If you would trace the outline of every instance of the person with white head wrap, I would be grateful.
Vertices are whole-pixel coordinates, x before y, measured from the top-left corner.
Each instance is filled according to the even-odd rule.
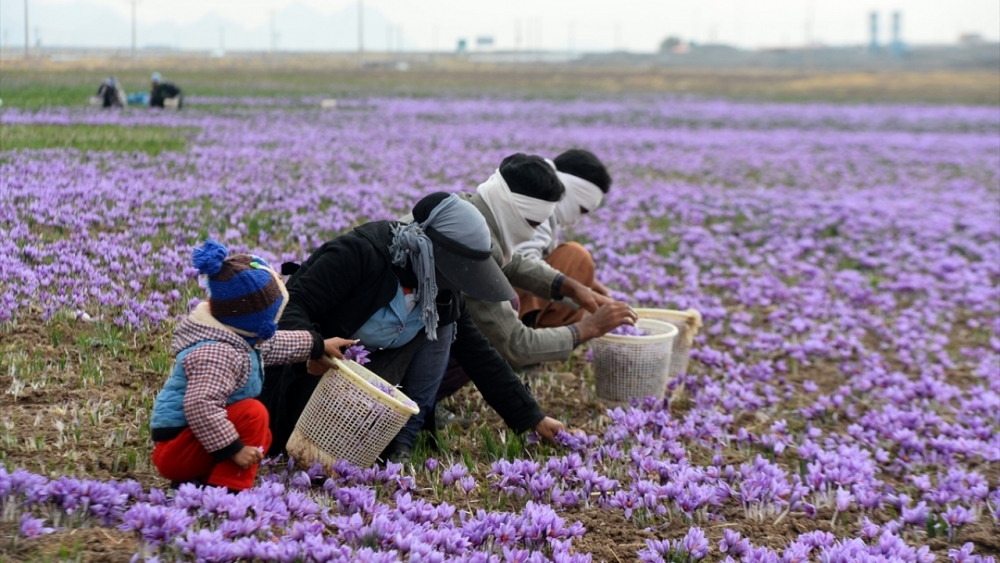
[[[515,252],[525,258],[546,263],[603,295],[609,295],[609,289],[595,278],[595,264],[589,251],[576,242],[562,242],[566,229],[576,226],[584,216],[599,207],[611,184],[611,178],[602,162],[591,152],[580,149],[571,149],[548,161],[565,187],[566,195],[559,203],[552,217],[536,229],[536,234],[532,239],[517,246]],[[564,326],[578,321],[583,313],[549,299],[544,299],[519,290],[519,316],[527,325],[540,328]]]
[[[517,246],[534,238],[537,226],[548,224],[559,213],[573,215],[573,209],[559,210],[565,192],[586,179],[561,181],[553,166],[540,157],[517,154],[505,159],[497,171],[472,194],[458,194],[480,210],[489,226],[494,247],[493,256],[516,291],[547,302],[565,298],[576,304],[581,312],[573,322],[551,328],[529,327],[520,321],[514,304],[509,302],[492,302],[466,297],[469,309],[477,326],[506,360],[516,366],[566,360],[580,343],[602,335],[623,324],[634,324],[636,315],[627,305],[594,291],[586,284],[540,260],[531,260],[514,251]],[[452,394],[468,382],[468,377],[460,368],[452,366],[447,373],[438,394],[439,399]],[[589,210],[599,204],[591,191],[573,196],[573,201]],[[593,313],[585,318],[583,311]]]
[[[558,202],[546,200],[512,192],[498,169],[489,179],[477,188],[477,192],[483,199],[492,212],[499,228],[498,231],[504,263],[509,263],[516,246],[531,239],[535,234],[535,226],[548,220],[553,215]]]

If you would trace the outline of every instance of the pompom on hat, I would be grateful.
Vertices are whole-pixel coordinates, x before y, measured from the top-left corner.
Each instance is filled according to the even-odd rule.
[[[241,336],[266,340],[272,337],[278,328],[277,323],[288,300],[288,293],[280,277],[262,258],[244,253],[230,256],[225,246],[211,239],[207,239],[204,244],[193,251],[192,264],[200,273],[208,276],[209,307],[213,317]]]

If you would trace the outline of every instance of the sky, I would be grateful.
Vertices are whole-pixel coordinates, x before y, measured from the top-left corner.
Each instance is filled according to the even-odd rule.
[[[625,49],[637,52],[653,52],[664,38],[672,35],[702,43],[721,42],[748,48],[801,45],[809,41],[832,45],[865,44],[868,39],[868,13],[879,12],[881,41],[888,39],[891,12],[902,11],[902,39],[911,44],[954,43],[960,33],[979,33],[989,40],[1000,41],[1000,0],[501,0],[364,0],[367,49],[453,50],[458,39],[492,36],[497,49],[526,48],[589,50]],[[275,14],[275,31],[288,48],[344,48],[357,42],[356,28],[347,20],[356,20],[356,0],[138,0],[137,13],[140,29],[171,29],[173,47],[200,48],[206,46],[182,33],[184,27],[210,18],[216,28],[227,27],[234,38],[245,32],[249,42],[264,50],[271,46],[270,17]],[[103,40],[109,47],[129,45],[131,0],[28,0],[33,42],[36,28],[45,45],[75,43],[95,46]],[[0,28],[6,45],[23,45],[23,0],[0,0]],[[89,31],[79,23],[81,10],[104,14],[100,25],[124,26],[124,31],[81,39]],[[329,28],[335,39],[307,25],[311,13],[344,22]],[[319,35],[312,42],[301,42],[303,32]],[[211,43],[224,42],[219,33],[212,33]]]

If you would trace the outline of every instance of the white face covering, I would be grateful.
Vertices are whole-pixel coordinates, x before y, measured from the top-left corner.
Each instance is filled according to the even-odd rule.
[[[556,216],[561,226],[574,226],[582,217],[581,207],[589,212],[597,208],[603,200],[603,193],[598,186],[585,179],[569,174],[557,171],[556,173],[566,190],[565,196],[559,201],[555,211]]]
[[[514,247],[533,238],[536,230],[527,221],[533,221],[539,223],[546,221],[555,212],[556,202],[550,202],[511,192],[509,187],[498,170],[487,180],[476,189],[492,212],[499,226],[501,247],[505,264],[510,261]]]

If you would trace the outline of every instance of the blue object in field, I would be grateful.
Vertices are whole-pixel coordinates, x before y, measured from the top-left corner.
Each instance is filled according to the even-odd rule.
[[[140,92],[138,93],[128,94],[127,99],[127,105],[148,105],[149,101],[149,94],[146,92]]]

